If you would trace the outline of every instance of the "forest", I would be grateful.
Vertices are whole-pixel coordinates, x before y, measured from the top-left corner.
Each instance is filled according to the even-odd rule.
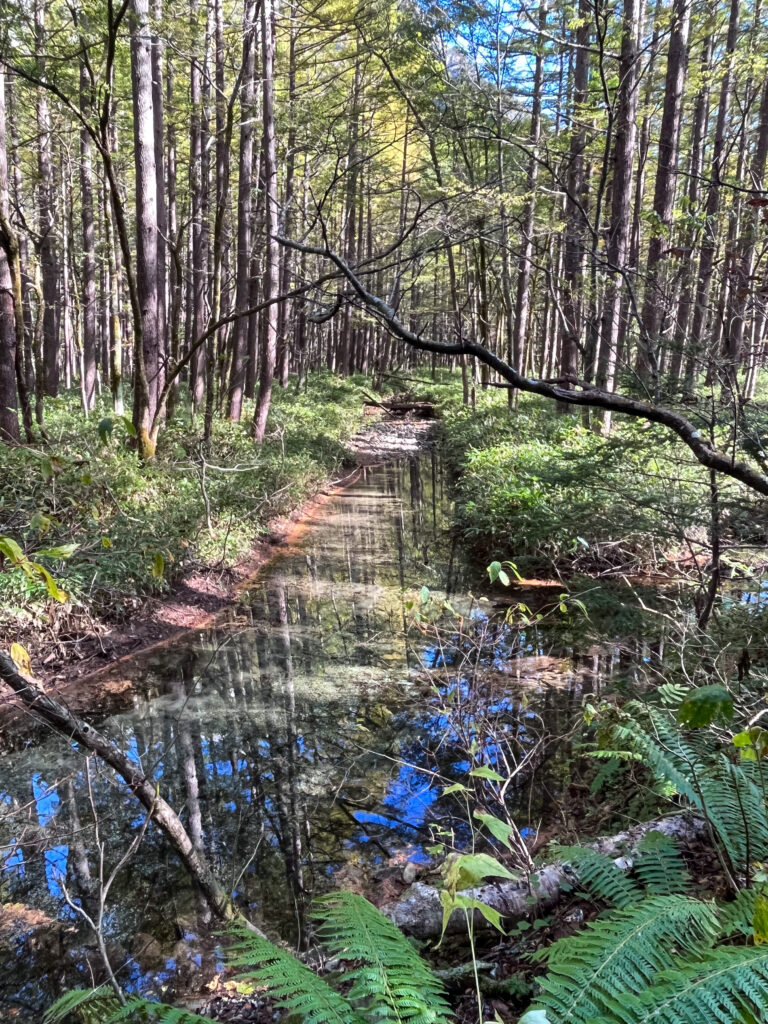
[[[272,1024],[752,1024],[768,1018],[768,14],[752,0],[0,0],[0,1021],[40,1024]]]

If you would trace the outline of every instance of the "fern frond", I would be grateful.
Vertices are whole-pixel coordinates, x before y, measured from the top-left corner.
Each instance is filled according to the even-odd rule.
[[[344,975],[353,981],[348,997],[353,1004],[371,1004],[375,1019],[413,1024],[444,1024],[452,1017],[442,986],[429,967],[395,925],[364,898],[354,893],[339,891],[320,898],[315,905],[315,918],[320,922],[319,937],[332,956],[354,964]]]
[[[66,993],[53,1003],[43,1016],[44,1024],[59,1024],[70,1016],[78,1015],[84,1024],[100,1024],[112,1013],[120,1008],[120,1004],[111,987],[103,986],[95,989],[75,989]]]
[[[754,888],[740,890],[735,899],[727,903],[723,903],[718,906],[718,914],[720,921],[720,930],[723,938],[729,938],[736,935],[740,935],[750,938],[754,935],[754,922],[759,892]]]
[[[637,855],[634,864],[634,874],[649,894],[662,895],[671,895],[687,891],[690,882],[679,846],[674,839],[654,830],[647,833],[638,844]]]
[[[557,941],[533,957],[547,962],[549,973],[540,983],[543,991],[533,1005],[532,1010],[543,1009],[550,1024],[585,1024],[603,1016],[612,1020],[615,1009],[631,992],[643,991],[660,971],[671,968],[675,963],[675,955],[699,953],[713,943],[717,933],[717,919],[713,905],[685,896],[651,896],[631,909],[616,910],[592,923],[576,935]]]
[[[638,902],[642,897],[641,891],[614,862],[611,858],[592,849],[576,846],[553,846],[553,852],[558,859],[570,864],[575,872],[582,887],[594,897],[612,906],[625,907]]]
[[[614,727],[612,739],[640,753],[656,776],[671,783],[680,796],[709,820],[736,873],[745,872],[749,862],[768,858],[768,816],[764,792],[768,791],[768,771],[763,762],[734,762],[723,752],[713,751],[712,736],[702,730],[685,734],[671,714],[648,706],[632,705],[636,713],[631,726],[624,724]]]
[[[627,1015],[616,1017],[624,1024],[698,1024],[704,1021],[716,1021],[727,1024],[765,1020],[768,1013],[768,946],[752,947],[721,947],[705,955],[700,962],[675,970],[664,971],[657,979],[658,984],[638,998],[626,1004]]]
[[[190,1011],[151,1001],[138,996],[128,998],[125,1004],[121,1004],[110,987],[103,986],[92,990],[74,990],[64,995],[49,1008],[44,1017],[44,1024],[57,1024],[72,1016],[78,1016],[84,1024],[127,1024],[132,1021],[144,1024],[210,1024],[210,1020]]]
[[[298,1016],[307,1024],[364,1024],[346,999],[295,957],[243,927],[232,930],[236,940],[227,953],[228,963],[242,969],[241,978],[266,986],[278,1007]]]
[[[133,997],[128,999],[125,1005],[108,1017],[100,1019],[100,1024],[131,1024],[135,1021],[143,1024],[210,1024],[210,1018],[205,1018],[191,1011],[148,1000],[140,997]]]

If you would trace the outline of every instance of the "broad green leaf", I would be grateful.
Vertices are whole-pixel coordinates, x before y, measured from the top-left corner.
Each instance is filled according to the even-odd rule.
[[[455,856],[446,863],[445,884],[448,891],[454,893],[471,887],[490,878],[505,878],[513,880],[517,877],[495,858],[486,853],[475,853]]]
[[[715,721],[729,721],[733,716],[733,702],[728,690],[719,683],[700,687],[689,692],[678,709],[677,720],[683,725],[689,728],[706,728]]]
[[[16,565],[21,567],[28,560],[20,547],[12,538],[5,536],[0,536],[0,552],[12,561]]]
[[[165,565],[165,560],[163,554],[158,552],[153,556],[152,571],[152,575],[155,579],[159,579],[163,577]]]
[[[501,820],[491,815],[475,810],[474,817],[478,818],[485,826],[492,835],[504,845],[507,849],[511,850],[510,836],[514,831],[513,827]]]
[[[114,422],[112,418],[106,417],[99,422],[97,429],[102,442],[106,443],[114,428]]]
[[[72,543],[41,550],[35,553],[39,557],[43,556],[58,559],[69,559],[78,548],[79,545]]]
[[[59,588],[55,581],[47,569],[38,563],[32,562],[32,566],[44,580],[48,594],[55,600],[60,603],[65,603],[68,599],[68,594]]]
[[[469,772],[470,777],[483,778],[499,782],[504,781],[503,777],[494,770],[489,765],[484,765],[474,769]]]
[[[754,940],[756,945],[761,945],[768,942],[768,897],[761,893],[756,896],[753,920]]]
[[[533,1009],[526,1012],[519,1020],[519,1024],[552,1024],[545,1009]]]
[[[443,916],[442,931],[444,935],[448,922],[453,911],[457,909],[466,910],[477,910],[498,931],[505,934],[502,924],[501,916],[499,912],[482,901],[472,897],[463,896],[459,894],[452,895],[443,889],[440,894],[441,903],[443,908]]]
[[[138,436],[137,431],[131,419],[126,416],[121,417],[121,418],[127,432],[131,437],[135,438]]]
[[[499,577],[502,570],[501,563],[498,561],[493,561],[487,568],[488,575],[491,583],[494,583]]]

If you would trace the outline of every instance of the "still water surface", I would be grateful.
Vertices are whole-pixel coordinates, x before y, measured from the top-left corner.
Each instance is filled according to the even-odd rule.
[[[463,674],[425,681],[424,668],[441,668],[441,654],[432,640],[408,628],[406,603],[424,587],[451,592],[454,605],[483,620],[486,605],[470,603],[461,553],[452,548],[448,531],[450,503],[436,458],[429,457],[365,470],[359,480],[323,508],[300,547],[271,565],[221,628],[198,632],[135,662],[133,706],[104,720],[103,727],[150,774],[248,915],[289,940],[301,935],[310,898],[342,877],[359,881],[396,860],[424,863],[439,828],[451,828],[458,844],[463,832],[442,790],[448,782],[465,780],[477,724],[469,710],[455,716],[478,681]],[[97,910],[101,845],[106,878],[144,824],[144,816],[123,785],[53,734],[3,758],[0,770],[0,864],[4,872],[2,899],[48,915],[51,923],[32,939],[0,929],[0,1019],[37,1020],[50,999],[68,987],[103,979],[94,944],[71,904]],[[536,828],[563,796],[564,780],[554,748],[540,743],[543,728],[554,737],[566,733],[585,695],[644,657],[613,646],[594,648],[540,627],[535,633],[500,633],[495,651],[484,663],[482,717],[510,735],[508,751],[537,751],[534,772],[522,772],[506,796],[522,828]],[[113,968],[126,986],[155,994],[193,986],[216,972],[215,944],[203,940],[208,917],[162,838],[150,824],[138,849],[116,877],[107,902],[104,925]],[[504,751],[481,735],[474,756],[494,764]]]

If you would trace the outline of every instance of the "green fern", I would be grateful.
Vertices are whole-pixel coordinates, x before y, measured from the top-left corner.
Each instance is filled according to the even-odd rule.
[[[413,1024],[440,1024],[449,1020],[451,1015],[442,987],[426,964],[396,926],[366,900],[350,892],[340,891],[321,898],[316,902],[315,919],[321,923],[318,936],[332,956],[346,962],[361,963],[345,971],[345,977],[354,983],[347,997],[354,1004],[373,1004],[375,1018]]]
[[[229,965],[239,969],[238,979],[264,986],[278,1008],[308,1024],[446,1024],[452,1018],[443,987],[401,932],[368,901],[356,894],[341,892],[323,898],[315,905],[320,935],[332,956],[350,965],[341,978],[353,984],[344,996],[295,957],[244,926],[234,926],[228,933],[233,938],[225,956]],[[59,1024],[73,1014],[79,1015],[84,1024],[118,1024],[139,1021],[149,1024],[206,1024],[207,1020],[194,1013],[132,996],[122,1007],[110,988],[70,992],[49,1009],[44,1024]]]
[[[347,1000],[294,956],[243,927],[233,929],[235,941],[228,953],[228,963],[243,969],[240,977],[265,986],[278,1007],[298,1016],[308,1024],[361,1024],[361,1019]]]
[[[578,878],[580,885],[594,897],[614,907],[625,907],[638,902],[642,897],[641,889],[608,857],[589,848],[576,846],[555,846],[551,849],[556,858],[571,865]]]
[[[76,1013],[84,1024],[100,1024],[108,1019],[109,1015],[120,1009],[120,1004],[113,990],[108,986],[103,986],[99,988],[87,990],[76,989],[66,993],[55,1002],[46,1012],[44,1018],[44,1024],[59,1024]]]
[[[634,875],[649,894],[660,895],[678,894],[687,891],[690,882],[679,846],[673,839],[655,830],[647,833],[638,844],[637,853],[633,868]]]
[[[638,752],[657,777],[671,783],[679,796],[709,821],[736,874],[747,874],[751,861],[768,859],[768,816],[764,794],[768,791],[768,769],[764,761],[734,761],[713,742],[712,735],[704,730],[684,733],[670,713],[634,702],[626,708],[632,723],[614,726],[612,740]]]
[[[697,963],[687,965],[681,969],[665,971],[656,980],[663,983],[646,992],[639,998],[628,1001],[625,1008],[620,1008],[614,1019],[624,1024],[698,1024],[712,1021],[733,1024],[765,1020],[768,1009],[768,946],[753,947],[721,947],[707,954]]]
[[[605,1015],[608,1019],[617,1000],[623,999],[626,994],[644,989],[659,972],[674,966],[674,952],[692,954],[712,945],[717,933],[717,921],[714,905],[680,895],[674,896],[652,896],[630,909],[619,909],[591,924],[577,935],[558,941],[534,957],[547,962],[549,973],[541,982],[542,993],[529,1013],[545,1010],[548,1021],[560,1024],[580,1024]]]
[[[94,990],[75,990],[64,995],[49,1008],[44,1017],[44,1024],[59,1024],[77,1014],[83,1024],[124,1024],[128,1022],[142,1022],[146,1024],[210,1024],[210,1020],[190,1011],[138,997],[129,997],[123,1006],[111,988],[104,986]]]

